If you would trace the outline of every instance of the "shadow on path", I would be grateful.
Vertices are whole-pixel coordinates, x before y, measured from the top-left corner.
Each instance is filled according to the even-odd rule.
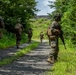
[[[49,71],[53,64],[50,64],[46,61],[49,53],[50,51],[50,47],[51,46],[47,45],[45,42],[41,44],[38,48],[34,50],[22,57],[18,59],[12,63],[3,67],[0,68],[0,75],[45,75],[45,72]]]
[[[4,58],[14,55],[15,53],[16,52],[27,46],[28,46],[30,45],[26,43],[21,45],[20,44],[20,49],[17,49],[16,46],[12,47],[6,49],[0,50],[0,60],[2,60]]]

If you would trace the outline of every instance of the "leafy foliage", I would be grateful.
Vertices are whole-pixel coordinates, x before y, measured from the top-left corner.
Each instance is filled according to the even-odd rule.
[[[75,65],[76,61],[76,52],[74,48],[70,47],[72,45],[67,45],[67,51],[64,49],[62,45],[60,45],[60,49],[61,49],[59,53],[59,57],[58,55],[59,59],[58,57],[58,62],[55,63],[51,70],[52,71],[50,71],[45,75],[60,75],[58,74],[63,75],[75,75],[76,71],[76,63]]]
[[[63,15],[61,23],[63,23],[60,25],[62,25],[64,33],[65,33],[65,37],[68,39],[70,39],[75,45],[76,43],[75,39],[76,41],[76,21],[75,23],[76,19],[76,3],[75,5],[76,1],[76,0],[57,0],[48,6],[52,7],[50,8],[55,8],[55,12],[54,10],[53,14],[57,12],[59,12]],[[68,33],[68,37],[67,35]]]
[[[33,30],[33,39],[40,39],[40,32],[43,32],[44,34],[44,38],[47,38],[46,32],[49,26],[51,21],[44,18],[39,18],[41,19],[36,20],[33,22],[31,22]]]
[[[36,4],[35,0],[0,0],[0,14],[4,19],[5,24],[5,28],[9,31],[13,30],[14,28],[14,26],[18,20],[20,20],[24,27],[25,28],[31,27],[28,25],[30,25],[29,23],[29,19],[33,17],[34,17],[35,13],[35,11],[37,11],[36,7],[35,9]]]

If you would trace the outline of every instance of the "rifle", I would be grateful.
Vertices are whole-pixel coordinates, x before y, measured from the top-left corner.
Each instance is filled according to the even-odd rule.
[[[65,50],[66,48],[65,44],[64,39],[62,32],[59,36],[60,36],[60,38],[64,45]]]
[[[59,36],[64,45],[65,50],[66,49],[65,42],[64,42],[63,31],[61,29],[58,29],[59,30],[59,32],[58,31],[54,33],[53,33],[53,31],[51,32],[57,36]],[[59,33],[60,32],[60,33]]]

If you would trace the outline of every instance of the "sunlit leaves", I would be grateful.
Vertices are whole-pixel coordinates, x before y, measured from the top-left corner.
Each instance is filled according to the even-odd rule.
[[[1,16],[4,17],[4,22],[5,22],[5,24],[8,29],[7,24],[10,27],[12,25],[14,26],[16,24],[17,21],[20,17],[21,21],[24,24],[26,23],[26,25],[28,26],[29,24],[28,23],[29,23],[29,20],[30,18],[34,17],[35,14],[35,12],[37,9],[35,7],[36,6],[36,3],[35,0],[0,0],[0,14]],[[27,20],[28,20],[28,23],[27,23]],[[24,27],[26,27],[25,25]],[[27,24],[28,24],[28,25]]]
[[[63,24],[61,24],[63,29],[63,30],[65,34],[66,39],[67,38],[72,38],[70,39],[74,38],[75,39],[71,41],[75,41],[76,37],[76,0],[57,0],[52,4],[49,5],[51,6],[55,6],[53,7],[57,10],[54,11],[54,13],[59,12],[63,15],[61,23]],[[68,33],[68,37],[67,35]]]

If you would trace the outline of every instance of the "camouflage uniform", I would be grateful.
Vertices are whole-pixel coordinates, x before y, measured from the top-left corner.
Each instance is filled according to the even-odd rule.
[[[50,37],[52,35],[50,26],[47,30],[47,34],[49,41],[49,46],[50,44],[50,40],[51,42]]]
[[[41,44],[44,37],[44,35],[42,31],[40,34],[40,38]]]
[[[50,39],[52,41],[50,43],[51,47],[51,51],[49,55],[48,62],[49,60],[53,60],[52,61],[53,62],[57,61],[58,56],[59,48],[58,40],[61,29],[61,26],[59,22],[61,18],[59,17],[61,16],[56,16],[55,19],[55,21],[53,21],[51,26],[52,36],[54,36],[54,38]],[[51,61],[50,61],[50,62],[51,62]]]
[[[31,27],[28,31],[28,43],[32,42],[31,41],[31,40],[33,33],[32,35],[32,30]]]
[[[2,17],[0,17],[0,39],[2,38],[3,32],[2,34],[2,30],[4,27],[4,23]]]
[[[16,45],[18,49],[19,47],[19,45],[21,40],[21,36],[23,28],[23,26],[19,23],[18,22],[15,26],[15,30],[16,38]]]

